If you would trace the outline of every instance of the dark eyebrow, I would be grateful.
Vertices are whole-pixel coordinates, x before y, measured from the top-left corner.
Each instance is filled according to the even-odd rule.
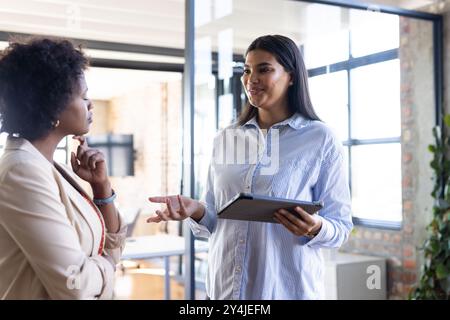
[[[255,67],[267,66],[271,66],[271,64],[267,62],[264,62],[259,64]],[[245,64],[244,63],[244,67],[249,67],[249,65]]]

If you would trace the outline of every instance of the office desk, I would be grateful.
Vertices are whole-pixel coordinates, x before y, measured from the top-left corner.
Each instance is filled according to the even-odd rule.
[[[144,260],[156,258],[164,258],[165,280],[164,295],[165,299],[170,299],[170,257],[173,256],[185,255],[185,239],[179,236],[163,234],[162,234],[148,236],[134,237],[127,238],[125,248],[122,255],[122,260]],[[195,240],[195,252],[208,252],[208,243],[204,241]]]

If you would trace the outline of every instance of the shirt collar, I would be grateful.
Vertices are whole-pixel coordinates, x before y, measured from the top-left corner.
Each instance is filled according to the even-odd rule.
[[[243,126],[250,126],[252,125],[258,128],[259,128],[259,126],[256,119],[256,116],[253,117],[245,123],[244,122]]]
[[[298,130],[308,125],[310,121],[301,115],[300,113],[296,112],[291,117],[273,125],[273,127],[278,127],[288,125],[292,128],[296,130]],[[259,126],[256,119],[256,115],[248,121],[242,126],[245,126],[252,125],[258,128],[259,128]]]

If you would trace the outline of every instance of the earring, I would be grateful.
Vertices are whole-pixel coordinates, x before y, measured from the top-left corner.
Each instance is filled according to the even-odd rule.
[[[56,122],[52,122],[52,124],[53,128],[57,128],[59,126],[60,122],[58,119]]]

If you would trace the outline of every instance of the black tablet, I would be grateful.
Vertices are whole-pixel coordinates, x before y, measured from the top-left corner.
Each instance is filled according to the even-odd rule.
[[[274,212],[280,209],[285,209],[298,216],[298,213],[293,209],[297,206],[301,207],[310,214],[314,214],[323,208],[323,203],[319,201],[315,202],[311,202],[285,199],[244,193],[240,193],[234,197],[226,204],[222,207],[218,213],[218,217],[224,219],[255,221],[274,223],[278,223],[274,219]]]

